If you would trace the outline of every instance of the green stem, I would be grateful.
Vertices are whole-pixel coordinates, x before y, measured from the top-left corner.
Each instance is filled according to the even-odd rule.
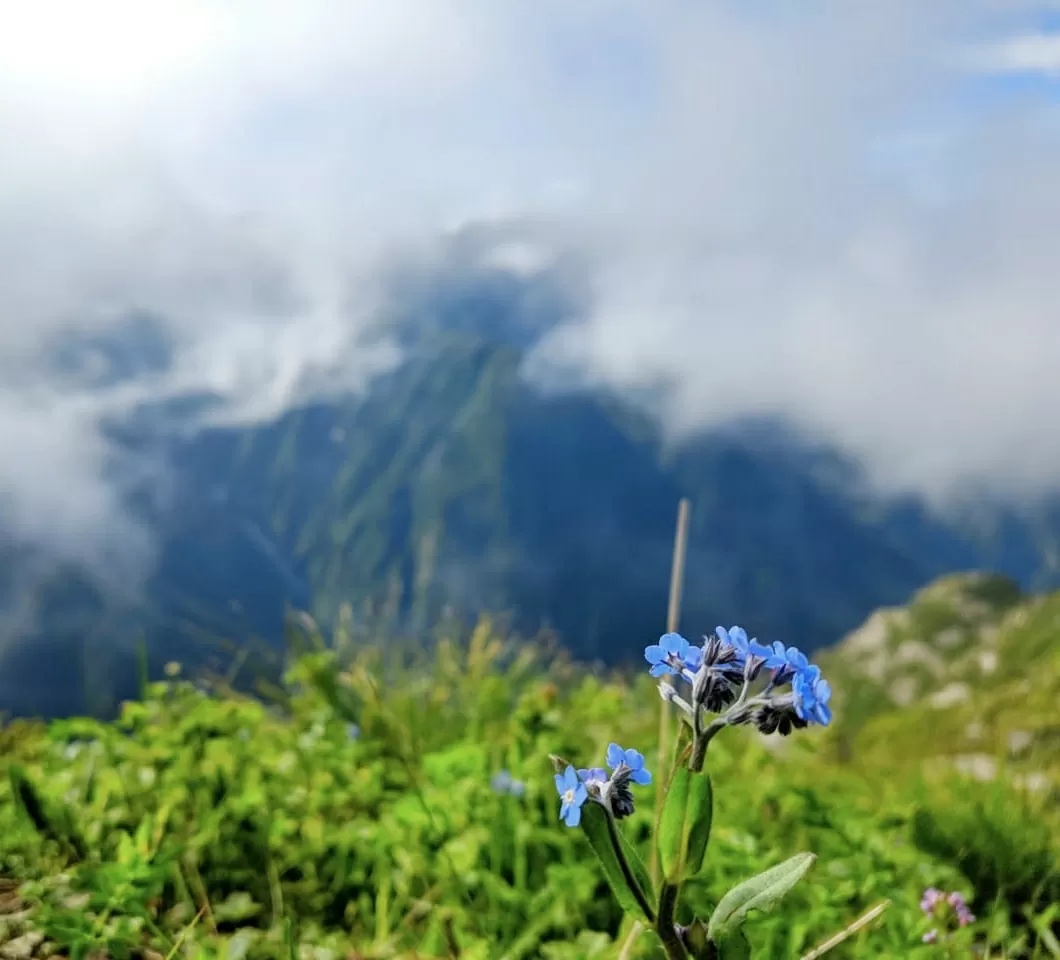
[[[737,699],[722,716],[718,717],[709,724],[704,731],[697,731],[692,757],[688,768],[693,772],[701,772],[704,764],[707,747],[714,736],[728,725],[728,716],[739,708],[768,702],[767,698],[759,696],[748,701],[747,697],[750,689],[750,679],[745,674],[742,688]]]
[[[647,897],[638,882],[629,864],[622,847],[616,823],[609,810],[606,819],[610,841],[623,874],[625,882],[647,917],[654,923],[655,912]]]
[[[688,953],[675,928],[675,914],[680,888],[676,885],[664,883],[660,893],[658,917],[656,923],[656,931],[670,960],[688,960]]]
[[[724,716],[713,720],[695,741],[688,769],[694,773],[701,772],[704,764],[707,747],[711,739],[728,724]]]

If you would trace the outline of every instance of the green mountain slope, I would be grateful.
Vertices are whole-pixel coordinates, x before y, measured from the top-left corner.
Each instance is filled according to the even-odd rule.
[[[944,577],[918,592],[907,606],[880,610],[834,648],[820,655],[823,670],[833,679],[838,720],[831,734],[834,748],[852,762],[867,766],[936,770],[953,768],[981,781],[1002,778],[1060,808],[1060,593],[1025,597],[1009,579],[981,573]]]

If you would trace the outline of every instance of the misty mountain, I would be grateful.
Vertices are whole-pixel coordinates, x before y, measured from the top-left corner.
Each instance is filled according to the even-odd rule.
[[[383,619],[397,631],[423,632],[447,609],[469,617],[482,610],[506,612],[526,634],[549,625],[577,657],[617,662],[630,658],[664,626],[677,501],[687,495],[692,504],[683,622],[689,633],[739,621],[765,640],[780,639],[810,649],[836,641],[875,608],[900,602],[923,584],[948,571],[985,568],[1006,573],[1030,590],[1057,584],[1060,512],[1026,515],[974,497],[942,516],[914,497],[884,498],[872,493],[857,463],[774,419],[740,421],[668,444],[658,423],[630,401],[598,390],[545,394],[521,375],[526,352],[549,327],[575,312],[576,297],[552,274],[525,276],[459,261],[416,274],[397,274],[390,329],[398,331],[405,359],[361,396],[334,396],[301,405],[262,425],[205,426],[196,419],[214,398],[188,397],[147,408],[106,427],[117,449],[158,457],[167,467],[166,497],[130,488],[128,506],[157,537],[158,555],[141,598],[116,602],[87,571],[66,567],[34,580],[29,595],[20,575],[34,548],[0,539],[0,597],[6,610],[19,609],[19,640],[3,644],[0,708],[60,713],[131,694],[135,680],[134,640],[145,638],[155,660],[196,658],[215,639],[280,641],[287,608],[306,608],[325,625],[348,603],[357,617]],[[105,381],[164,368],[170,347],[153,319],[138,316],[121,335],[65,344],[57,360],[68,375]]]

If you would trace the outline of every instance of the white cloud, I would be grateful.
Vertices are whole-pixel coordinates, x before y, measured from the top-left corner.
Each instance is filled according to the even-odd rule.
[[[745,412],[780,410],[861,453],[879,480],[937,492],[968,475],[1033,489],[1060,479],[1060,442],[1049,428],[1060,394],[1053,255],[1060,239],[1060,169],[1055,109],[1042,101],[961,99],[957,53],[998,33],[991,0],[804,5],[659,2],[509,4],[495,0],[344,0],[160,0],[149,8],[125,0],[0,2],[0,381],[0,445],[33,451],[25,461],[0,465],[0,495],[26,535],[50,538],[76,555],[113,537],[117,507],[95,421],[135,397],[210,388],[230,398],[230,416],[266,416],[294,400],[312,383],[359,383],[394,354],[361,348],[356,337],[376,303],[379,260],[474,217],[529,216],[587,259],[596,300],[588,319],[543,344],[535,363],[561,360],[587,378],[633,388],[661,380],[674,385],[670,415],[677,429],[705,425]],[[131,304],[161,313],[171,325],[176,358],[170,371],[93,397],[47,376],[37,361],[42,340],[70,327],[95,328]],[[522,271],[548,260],[536,238],[509,237],[495,258]],[[1045,63],[1044,47],[1009,59]]]
[[[1060,32],[1034,32],[1010,38],[979,50],[969,58],[971,64],[985,71],[1001,73],[1021,73],[1055,75],[1060,74]]]

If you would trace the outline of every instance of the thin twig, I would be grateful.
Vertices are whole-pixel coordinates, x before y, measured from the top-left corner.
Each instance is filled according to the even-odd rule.
[[[689,500],[683,497],[679,503],[673,554],[667,621],[667,633],[677,632],[679,625],[688,534],[689,510]],[[667,702],[663,701],[660,706],[660,716],[658,742],[657,781],[655,804],[655,835],[657,835],[661,816],[663,784],[666,780],[665,769],[669,747],[668,743],[670,730],[670,712]],[[650,871],[653,882],[658,883],[658,857],[656,845],[652,844]],[[670,677],[664,676],[661,682],[670,683]]]
[[[845,928],[804,955],[800,960],[816,960],[835,947],[856,933],[883,913],[890,904],[890,899],[883,901],[872,908]]]
[[[641,921],[635,920],[631,929],[624,942],[617,960],[629,960],[633,948],[638,938],[645,928]]]

